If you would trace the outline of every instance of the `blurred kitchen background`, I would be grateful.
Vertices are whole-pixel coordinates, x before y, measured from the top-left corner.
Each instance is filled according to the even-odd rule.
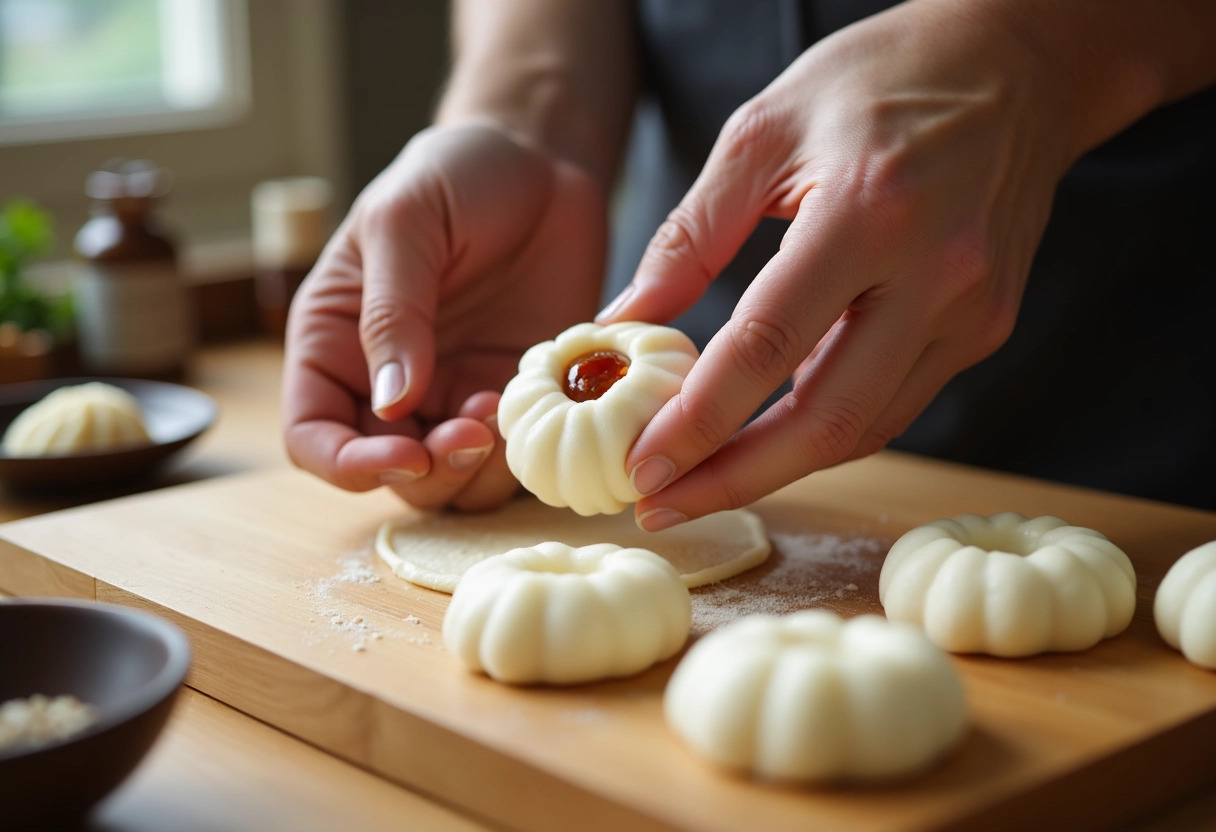
[[[249,300],[254,265],[250,198],[259,183],[293,177],[320,177],[330,185],[329,224],[338,222],[359,190],[429,121],[447,65],[447,2],[431,0],[0,0],[0,206],[20,197],[45,211],[53,227],[54,244],[24,268],[31,280],[53,286],[68,279],[75,235],[90,216],[85,180],[113,158],[150,160],[168,173],[169,194],[156,202],[156,214],[175,244],[178,272],[187,285],[227,287],[192,301],[197,310],[210,304],[223,320],[201,321],[201,336],[253,325],[253,311],[238,308]]]

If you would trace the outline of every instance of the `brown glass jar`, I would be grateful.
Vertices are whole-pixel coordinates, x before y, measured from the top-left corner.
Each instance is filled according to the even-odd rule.
[[[193,341],[193,324],[188,308],[186,288],[177,269],[177,253],[172,239],[159,228],[154,211],[155,201],[167,194],[167,175],[151,163],[142,161],[115,161],[89,176],[85,190],[93,200],[90,217],[75,237],[75,250],[83,262],[73,287],[80,354],[83,367],[93,374],[161,378],[181,376]]]

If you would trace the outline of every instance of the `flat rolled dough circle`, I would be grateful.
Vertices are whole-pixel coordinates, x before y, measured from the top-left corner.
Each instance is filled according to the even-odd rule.
[[[401,578],[429,589],[452,593],[466,569],[490,557],[547,541],[557,541],[575,548],[608,542],[624,548],[644,548],[656,553],[673,565],[687,588],[723,581],[765,562],[772,549],[762,520],[755,513],[741,509],[716,513],[654,534],[637,528],[631,514],[580,516],[569,510],[551,507],[531,498],[520,498],[493,512],[472,514],[418,512],[382,525],[377,537],[376,550],[381,559]]]

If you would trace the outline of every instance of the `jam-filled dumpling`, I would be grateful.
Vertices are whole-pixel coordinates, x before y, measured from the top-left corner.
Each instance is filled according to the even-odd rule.
[[[548,505],[571,508],[580,515],[617,514],[639,498],[625,470],[625,457],[644,427],[679,390],[698,353],[690,339],[676,329],[643,323],[625,322],[602,326],[584,322],[526,351],[520,362],[518,375],[507,384],[498,408],[499,429],[506,440],[506,459],[511,472],[531,492]]]

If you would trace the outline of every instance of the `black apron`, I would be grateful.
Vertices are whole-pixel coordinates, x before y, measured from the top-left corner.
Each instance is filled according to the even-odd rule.
[[[1037,253],[1013,336],[995,355],[958,375],[892,447],[969,464],[1216,510],[1216,87],[1154,112],[1078,161],[1059,185],[1047,230]],[[606,298],[628,283],[650,236],[691,185],[728,115],[760,91],[818,37],[890,5],[885,2],[769,0],[640,0],[638,16],[644,63],[644,90],[637,109],[615,225]],[[767,219],[694,308],[674,322],[702,347],[729,317],[743,288],[776,251],[786,224]]]

